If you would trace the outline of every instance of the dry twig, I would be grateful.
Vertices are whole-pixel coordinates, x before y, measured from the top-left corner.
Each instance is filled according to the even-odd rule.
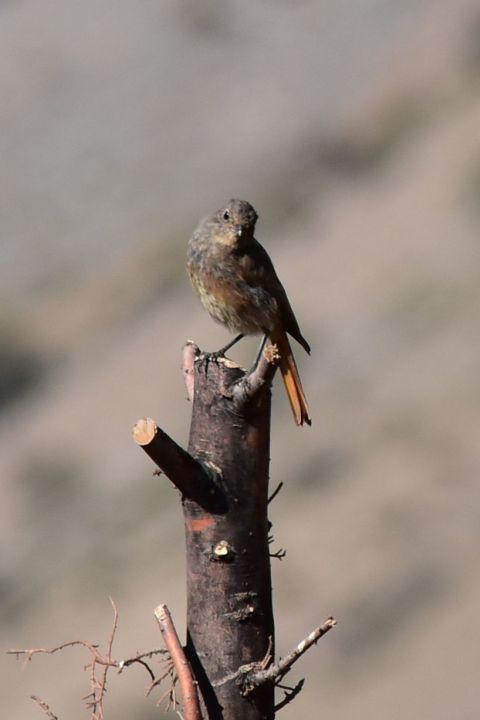
[[[324,623],[309,634],[305,639],[300,642],[294,650],[276,663],[271,665],[266,669],[260,669],[249,675],[249,682],[255,686],[257,686],[265,682],[281,680],[295,662],[314,644],[324,635],[336,625],[336,621],[333,617],[329,617]]]
[[[168,651],[163,648],[154,648],[144,652],[138,652],[132,656],[123,660],[117,660],[112,657],[113,644],[118,625],[118,612],[114,601],[110,599],[114,614],[112,626],[107,642],[106,654],[101,652],[98,645],[85,640],[76,640],[67,642],[52,648],[43,648],[11,649],[7,652],[18,657],[25,656],[25,664],[31,661],[35,654],[54,654],[69,647],[80,646],[88,650],[91,659],[84,669],[90,669],[90,692],[84,699],[92,712],[91,720],[104,720],[103,704],[107,687],[108,670],[115,667],[121,674],[125,668],[135,664],[143,665],[151,680],[146,692],[147,696],[168,674],[173,674],[173,665],[169,658],[162,661],[167,663],[167,670],[157,679],[150,665],[147,661],[157,655],[168,656]],[[57,720],[46,702],[37,697],[32,695],[32,699],[40,706],[50,720]],[[101,671],[97,672],[100,665]]]
[[[35,701],[44,712],[49,719],[50,720],[58,720],[58,718],[51,710],[48,704],[40,698],[38,696],[32,695],[31,694],[31,699]]]
[[[245,696],[251,693],[254,689],[267,682],[271,682],[278,686],[279,683],[295,662],[314,644],[324,635],[336,625],[336,621],[333,617],[329,617],[324,623],[313,631],[301,642],[297,646],[294,650],[276,663],[274,663],[265,668],[264,660],[240,666],[235,672],[230,673],[222,678],[213,683],[213,687],[219,687],[233,681],[240,687],[241,693]],[[300,691],[301,687],[297,686],[294,690],[296,694]]]
[[[277,486],[276,488],[269,497],[267,501],[268,506],[271,502],[272,502],[282,489],[284,484],[282,480]]]

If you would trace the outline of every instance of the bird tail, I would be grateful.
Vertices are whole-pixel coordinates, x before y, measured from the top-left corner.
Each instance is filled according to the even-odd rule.
[[[282,331],[277,336],[276,332],[271,339],[273,343],[277,346],[280,357],[279,364],[282,377],[291,406],[296,424],[301,425],[306,424],[311,425],[311,420],[309,414],[309,408],[301,382],[294,356],[286,333]]]

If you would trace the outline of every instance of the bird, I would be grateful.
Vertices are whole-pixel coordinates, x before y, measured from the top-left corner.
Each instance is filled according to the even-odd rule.
[[[187,270],[191,283],[203,306],[214,320],[238,335],[215,355],[222,355],[245,335],[264,334],[278,350],[280,370],[297,426],[311,423],[308,405],[288,336],[294,338],[309,355],[311,348],[301,332],[284,288],[277,275],[272,262],[267,252],[254,236],[255,227],[258,216],[253,206],[245,200],[230,199],[225,206],[201,221],[188,242],[187,259]]]

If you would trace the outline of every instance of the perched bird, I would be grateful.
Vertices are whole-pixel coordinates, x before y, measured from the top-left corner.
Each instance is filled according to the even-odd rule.
[[[254,208],[246,201],[231,199],[225,207],[201,221],[188,243],[187,268],[193,288],[197,292],[204,307],[214,319],[239,335],[218,353],[223,353],[245,335],[265,334],[278,349],[280,370],[297,425],[311,424],[308,406],[287,334],[291,336],[310,354],[310,346],[302,335],[286,294],[267,253],[254,236],[255,223],[258,217]]]

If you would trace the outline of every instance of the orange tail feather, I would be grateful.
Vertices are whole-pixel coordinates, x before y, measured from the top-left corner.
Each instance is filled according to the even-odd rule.
[[[281,332],[277,336],[276,332],[271,339],[277,346],[280,357],[279,365],[285,387],[291,406],[296,424],[301,425],[306,424],[311,425],[311,420],[309,414],[309,409],[292,350],[287,336],[285,332]]]

